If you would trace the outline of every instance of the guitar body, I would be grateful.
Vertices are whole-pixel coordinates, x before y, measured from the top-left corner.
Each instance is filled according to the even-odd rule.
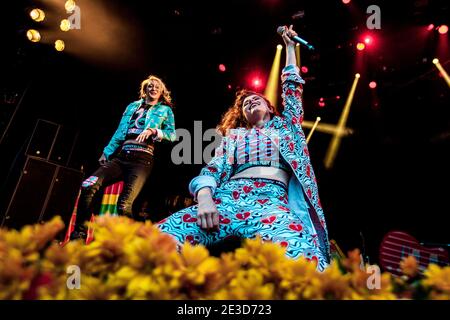
[[[423,246],[413,237],[405,232],[397,231],[391,231],[385,235],[381,243],[379,252],[380,264],[383,269],[397,276],[403,275],[400,268],[400,262],[405,258],[412,255],[418,261],[420,273],[424,271],[430,263],[437,264],[441,266],[449,265],[449,254],[444,248],[428,248]]]

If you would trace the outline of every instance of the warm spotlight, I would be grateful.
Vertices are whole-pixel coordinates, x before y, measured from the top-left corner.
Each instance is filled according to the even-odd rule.
[[[60,29],[65,32],[69,31],[71,27],[70,21],[67,19],[63,19],[62,21],[61,19],[60,25]]]
[[[448,26],[446,25],[442,25],[438,28],[438,32],[441,34],[446,34],[448,31]]]
[[[277,105],[278,95],[278,90],[280,78],[281,56],[282,50],[277,46],[270,73],[264,90],[264,94],[271,103],[273,105]]]
[[[69,0],[65,2],[65,8],[67,12],[71,12],[75,10],[76,5],[75,1],[71,0]]]
[[[308,73],[309,70],[307,66],[302,66],[301,68],[301,72],[304,74]]]
[[[29,29],[26,34],[28,39],[29,40],[33,42],[39,42],[41,40],[41,36],[39,32],[38,31],[33,29]]]
[[[223,64],[219,64],[219,71],[224,72],[226,71],[226,66]]]
[[[324,160],[325,166],[328,169],[332,167],[340,145],[342,135],[346,130],[345,126],[350,112],[350,107],[352,104],[358,82],[360,77],[360,73],[357,73],[354,80],[342,112],[335,130],[335,133],[329,146]]]
[[[430,24],[427,26],[427,30],[430,31],[432,31],[434,28],[435,27],[434,24]]]
[[[442,66],[437,58],[434,58],[432,62],[433,62],[438,70],[439,70],[440,74],[444,79],[449,87],[450,87],[450,77],[446,70]]]
[[[369,86],[371,89],[375,89],[377,87],[377,83],[375,81],[371,81],[369,84]]]
[[[357,46],[357,50],[361,51],[365,49],[365,44],[361,42],[358,42],[356,48]]]
[[[31,10],[30,12],[30,16],[34,21],[39,22],[43,21],[45,18],[45,14],[43,10],[35,8],[36,9]]]
[[[64,41],[60,40],[56,40],[55,43],[55,49],[58,51],[63,51],[65,49],[65,45]]]
[[[261,80],[258,78],[254,78],[256,79],[253,79],[252,83],[255,88],[259,88],[261,85]]]
[[[278,50],[282,50],[283,46],[280,44],[278,44],[277,47]]]
[[[342,3],[344,4],[348,4],[352,1],[350,0],[342,0]]]
[[[321,120],[321,118],[319,117],[317,117],[315,122],[307,137],[306,142],[307,143],[309,143],[310,139],[311,139],[312,135],[316,129],[318,125],[318,124]]]

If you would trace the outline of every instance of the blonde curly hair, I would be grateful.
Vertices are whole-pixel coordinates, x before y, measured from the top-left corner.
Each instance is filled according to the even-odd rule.
[[[159,78],[153,75],[149,75],[148,78],[141,82],[139,96],[142,100],[143,97],[145,99],[147,95],[146,90],[147,92],[147,86],[152,82],[150,81],[155,81],[159,83],[161,87],[162,92],[161,94],[160,101],[164,104],[170,106],[172,106],[172,99],[170,95],[171,93],[167,88],[164,82]]]

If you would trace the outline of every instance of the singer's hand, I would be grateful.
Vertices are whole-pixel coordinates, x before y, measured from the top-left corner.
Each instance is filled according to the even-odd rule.
[[[293,29],[293,25],[290,25],[289,28],[286,26],[284,26],[284,30],[282,34],[281,35],[284,41],[286,46],[295,46],[295,42],[292,40],[292,37],[297,36],[297,34]]]
[[[99,159],[98,162],[99,160],[100,165],[103,165],[107,163],[108,161],[104,153],[103,153]]]
[[[145,130],[135,139],[139,142],[145,142],[148,138],[153,136],[156,135],[157,132],[156,129],[150,128]]]

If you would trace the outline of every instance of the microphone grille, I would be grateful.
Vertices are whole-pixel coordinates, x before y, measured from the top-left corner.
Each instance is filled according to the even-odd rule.
[[[285,29],[284,26],[279,26],[277,29],[277,33],[281,35],[282,35]]]

